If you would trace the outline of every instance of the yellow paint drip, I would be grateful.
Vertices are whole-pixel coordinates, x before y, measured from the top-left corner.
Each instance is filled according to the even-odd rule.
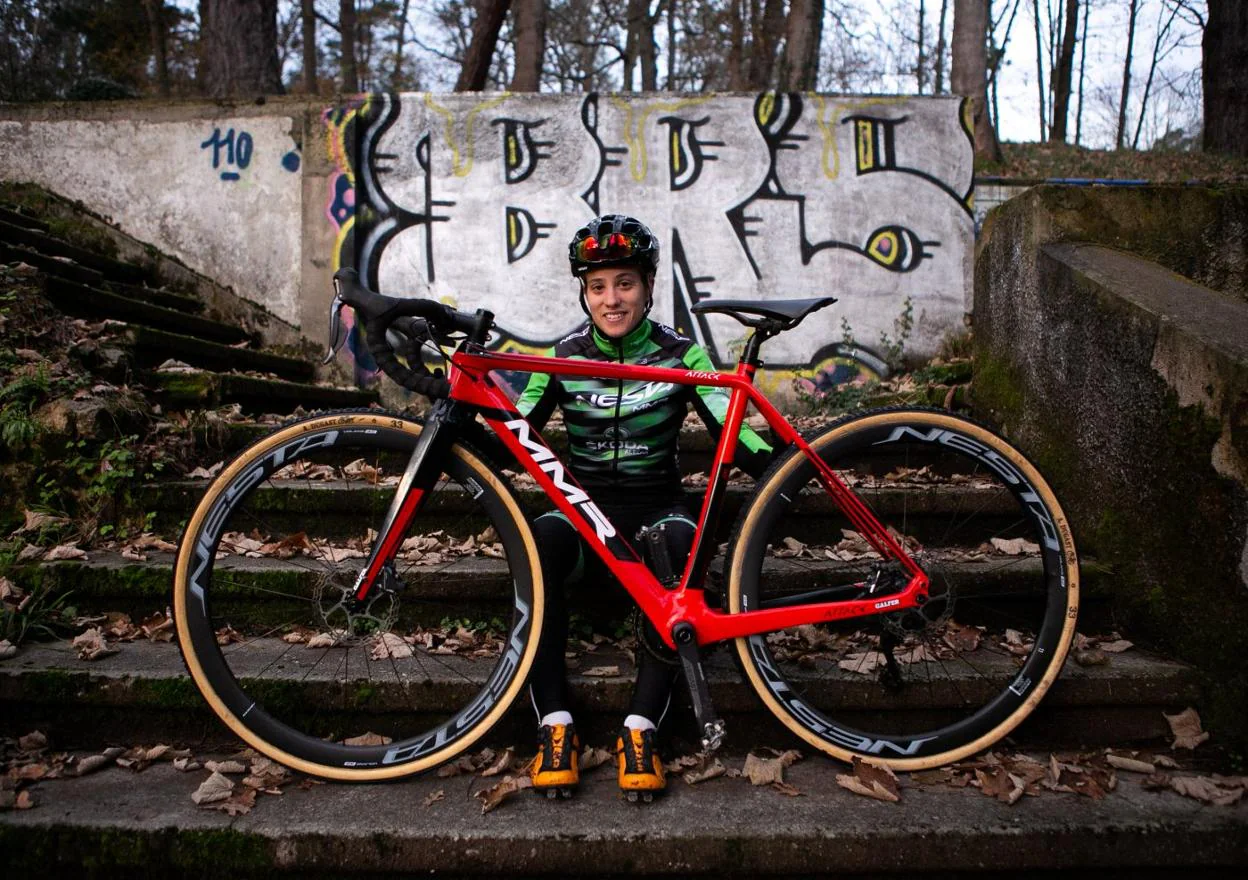
[[[636,182],[645,181],[648,169],[644,134],[648,118],[653,112],[677,112],[683,109],[701,104],[711,100],[711,96],[681,100],[672,102],[657,102],[644,107],[639,116],[634,108],[634,102],[614,96],[610,100],[625,113],[624,138],[630,149],[630,174]]]
[[[481,112],[498,107],[512,96],[505,92],[495,98],[480,102],[468,112],[465,125],[465,141],[463,155],[455,137],[454,129],[455,121],[453,113],[433,100],[432,94],[426,93],[425,100],[427,108],[443,117],[445,121],[445,141],[452,154],[452,172],[455,177],[465,178],[471,173],[474,162],[474,129],[476,118]]]

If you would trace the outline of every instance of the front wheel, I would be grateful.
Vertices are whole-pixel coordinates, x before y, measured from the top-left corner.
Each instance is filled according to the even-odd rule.
[[[930,578],[930,600],[914,609],[738,639],[735,650],[752,685],[779,720],[812,746],[846,761],[858,756],[908,771],[938,766],[980,751],[1006,735],[1028,715],[1058,676],[1074,635],[1079,593],[1078,561],[1067,521],[1053,493],[1035,467],[1013,446],[984,426],[942,411],[902,409],[867,412],[835,423],[811,441],[812,448],[900,540]],[[732,613],[827,599],[830,589],[843,588],[839,595],[886,597],[906,585],[899,565],[876,554],[835,506],[805,455],[795,451],[773,468],[740,518],[727,562],[729,607]]]
[[[174,608],[180,647],[191,675],[212,709],[238,736],[262,753],[292,768],[322,777],[354,781],[392,779],[436,766],[470,747],[499,719],[519,693],[536,653],[543,614],[542,582],[533,533],[502,476],[469,448],[456,443],[443,461],[443,472],[423,501],[389,574],[362,606],[349,601],[423,427],[415,422],[375,413],[350,413],[316,417],[285,426],[239,454],[208,487],[183,536],[175,571]]]

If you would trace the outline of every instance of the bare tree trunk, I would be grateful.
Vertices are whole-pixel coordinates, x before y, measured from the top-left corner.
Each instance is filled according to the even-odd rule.
[[[679,14],[678,5],[678,0],[669,0],[667,12],[667,42],[668,52],[666,89],[670,91],[675,90],[678,82],[677,71],[677,64],[678,58],[675,23]]]
[[[1072,80],[1075,42],[1077,38],[1078,24],[1079,0],[1065,0],[1065,21],[1058,58],[1058,64],[1053,77],[1054,89],[1053,118],[1050,140],[1058,142],[1066,141],[1067,122]]]
[[[200,77],[204,90],[210,97],[253,96],[259,94],[279,94],[283,92],[277,57],[277,0],[201,0],[201,40],[203,44],[203,60]]]
[[[941,0],[939,23],[939,30],[936,48],[934,90],[934,94],[942,94],[944,90],[944,73],[943,69],[946,46],[945,34],[948,4],[949,0]]]
[[[659,50],[655,35],[655,31],[659,21],[659,17],[664,14],[665,3],[660,0],[656,5],[653,13],[647,11],[646,26],[641,44],[641,61],[642,87],[644,91],[658,91],[658,62]]]
[[[359,82],[356,58],[356,12],[354,0],[340,0],[339,6],[340,52],[340,70],[343,92],[354,93],[359,91]]]
[[[395,48],[389,81],[391,90],[396,92],[400,88],[403,65],[407,26],[410,7],[410,0],[403,0],[396,25]]]
[[[1208,0],[1208,17],[1202,43],[1203,68],[1204,120],[1203,148],[1207,151],[1248,157],[1248,6],[1238,0]]]
[[[816,88],[824,6],[824,0],[792,0],[787,22],[784,52],[781,59],[779,88],[789,91],[812,91]]]
[[[1080,66],[1077,109],[1076,114],[1076,121],[1075,146],[1080,145],[1082,130],[1082,115],[1084,99],[1084,87],[1086,64],[1086,55],[1088,28],[1088,20],[1091,4],[1090,0],[1084,0],[1084,14],[1083,35],[1080,42]]]
[[[1046,95],[1044,83],[1044,72],[1045,68],[1042,41],[1039,0],[1033,0],[1033,10],[1035,22],[1035,26],[1037,61],[1037,82],[1039,98],[1039,138],[1041,142],[1047,141],[1047,128]]]
[[[163,0],[145,0],[145,7],[148,19],[152,53],[156,62],[157,78],[159,95],[163,98],[169,97],[171,93],[166,44],[166,31],[162,16]]]
[[[1123,79],[1115,143],[1117,149],[1122,149],[1124,144],[1131,75],[1131,67],[1135,27],[1138,8],[1138,0],[1130,0],[1129,17],[1126,53],[1123,70]]]
[[[510,0],[478,0],[476,19],[473,26],[473,34],[454,91],[483,91],[488,81],[489,69],[497,43],[497,39],[510,4]]]
[[[998,163],[1001,159],[1000,147],[993,128],[987,104],[987,65],[986,48],[988,28],[988,0],[954,0],[954,19],[952,41],[951,87],[953,92],[971,99],[975,150],[976,159]]]
[[[515,72],[509,89],[514,92],[539,92],[545,49],[546,17],[546,5],[544,0],[517,0],[514,6],[515,38]]]
[[[628,92],[633,90],[634,71],[640,52],[641,33],[644,28],[647,0],[628,0],[626,15],[626,41],[622,59],[623,67],[623,91]]]
[[[748,87],[755,90],[767,89],[771,84],[771,75],[776,59],[776,51],[784,25],[784,0],[759,0],[763,5],[762,14],[752,16],[752,43],[748,79]]]
[[[1159,10],[1158,23],[1149,70],[1141,102],[1140,112],[1132,143],[1132,149],[1139,149],[1139,142],[1148,101],[1157,68],[1164,55],[1168,53],[1168,49],[1163,54],[1163,45],[1169,34],[1178,11],[1178,6],[1169,7],[1164,6]],[[1162,19],[1168,8],[1169,14],[1163,25]]]
[[[749,88],[745,70],[744,58],[745,54],[744,37],[744,28],[746,0],[733,0],[733,8],[730,16],[731,22],[730,29],[731,41],[728,60],[729,70],[729,87],[731,91],[745,91]]]
[[[917,42],[917,61],[916,66],[917,94],[922,96],[925,83],[925,34],[924,36],[926,8],[925,0],[919,0]]]
[[[316,95],[319,90],[317,66],[316,22],[314,0],[301,0],[302,28],[302,52],[303,80],[305,91],[309,94]]]

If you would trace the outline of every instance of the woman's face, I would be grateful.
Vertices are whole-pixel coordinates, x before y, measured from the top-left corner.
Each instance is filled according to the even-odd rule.
[[[625,267],[594,269],[585,276],[587,304],[592,321],[603,335],[613,339],[621,339],[638,326],[645,314],[649,293],[641,274],[637,269]]]

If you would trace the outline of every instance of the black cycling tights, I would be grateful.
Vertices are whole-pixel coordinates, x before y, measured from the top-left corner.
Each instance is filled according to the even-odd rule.
[[[580,584],[599,589],[609,583],[618,585],[597,555],[586,546],[566,518],[556,512],[540,516],[534,524],[544,579],[547,586],[545,612],[540,646],[531,675],[531,690],[539,718],[553,712],[568,709],[565,652],[568,635],[568,614],[564,588],[583,558],[585,573],[575,580]],[[672,568],[677,573],[682,572],[692,547],[696,528],[686,507],[678,505],[656,510],[630,512],[615,510],[605,511],[611,521],[636,548],[641,546],[633,539],[640,528],[662,524]],[[637,680],[628,713],[644,716],[657,724],[666,709],[677,667],[661,662],[641,645],[636,650],[638,665]],[[644,624],[650,644],[662,644],[653,625],[647,619]]]

